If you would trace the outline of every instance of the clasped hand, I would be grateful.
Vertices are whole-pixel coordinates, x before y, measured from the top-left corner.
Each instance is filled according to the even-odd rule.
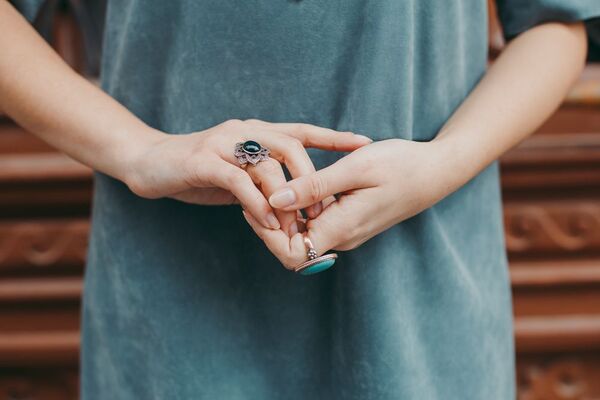
[[[351,250],[383,231],[434,204],[457,187],[456,179],[444,165],[446,147],[436,142],[420,142],[398,139],[389,139],[367,145],[356,150],[324,169],[291,180],[269,195],[269,203],[274,209],[287,212],[299,210],[321,201],[325,205],[321,213],[305,222],[306,231],[319,256],[329,250]],[[264,228],[249,212],[243,212],[246,220],[275,256],[290,270],[306,260],[306,248],[301,234],[287,235],[281,230]]]
[[[308,235],[320,256],[329,250],[350,250],[393,225],[412,216],[436,202],[455,188],[444,162],[444,147],[434,142],[419,142],[397,139],[384,140],[374,143],[365,136],[298,123],[273,123],[257,120],[230,120],[204,131],[183,135],[171,135],[155,132],[150,141],[130,160],[126,182],[134,193],[147,198],[169,197],[194,204],[242,204],[244,216],[254,231],[286,268],[291,269],[306,260],[306,249],[302,235]],[[244,169],[240,167],[233,151],[236,143],[254,139],[271,150],[270,159]],[[351,153],[329,166],[316,172],[306,151],[308,147]],[[283,165],[288,169],[293,180],[286,182]],[[298,210],[304,210],[309,219],[305,221]]]

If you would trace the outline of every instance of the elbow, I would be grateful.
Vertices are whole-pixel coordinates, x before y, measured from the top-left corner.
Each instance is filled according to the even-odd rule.
[[[561,59],[562,71],[565,77],[569,77],[572,85],[578,79],[586,64],[588,48],[588,43],[585,23],[581,21],[571,22],[551,22],[540,25],[532,30],[537,30],[545,36],[544,45],[550,46],[546,48],[551,51]]]
[[[574,80],[578,78],[586,64],[588,49],[588,43],[585,23],[581,21],[570,23],[560,23],[560,28],[563,32],[565,53],[573,63],[573,70]]]

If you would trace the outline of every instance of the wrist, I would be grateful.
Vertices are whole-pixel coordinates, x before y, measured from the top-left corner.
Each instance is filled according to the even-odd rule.
[[[155,145],[167,138],[168,135],[160,131],[147,126],[141,128],[123,133],[124,142],[120,143],[115,154],[118,159],[116,163],[119,167],[115,177],[123,182],[130,188],[137,188],[143,186],[146,167],[144,161],[148,161],[146,156]]]
[[[440,135],[428,143],[431,145],[430,151],[436,161],[432,164],[435,169],[434,173],[440,183],[438,187],[440,199],[450,194],[465,184],[477,174],[481,169],[477,156],[469,144],[462,144],[457,135],[446,134],[440,131]]]

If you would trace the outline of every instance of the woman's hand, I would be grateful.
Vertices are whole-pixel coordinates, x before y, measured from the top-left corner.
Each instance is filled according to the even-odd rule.
[[[263,226],[274,229],[282,228],[289,235],[297,233],[296,211],[275,210],[275,214],[265,199],[286,182],[282,164],[286,166],[293,178],[305,176],[316,171],[304,147],[313,147],[327,150],[350,151],[372,142],[368,138],[348,132],[340,132],[307,124],[281,123],[272,123],[256,120],[230,120],[204,131],[183,135],[157,134],[132,157],[125,181],[133,192],[145,198],[169,197],[196,204],[230,204],[238,201]],[[234,155],[235,143],[254,140],[271,150],[270,159],[242,169]],[[307,210],[308,215],[316,216],[321,209],[318,201]]]
[[[82,163],[126,183],[132,191],[146,198],[170,197],[197,204],[228,204],[239,201],[262,225],[276,228],[283,226],[288,234],[296,231],[296,216],[293,212],[273,211],[255,183],[268,195],[286,181],[279,161],[285,164],[294,178],[313,172],[314,168],[303,147],[314,147],[330,150],[350,151],[369,143],[369,139],[346,132],[338,132],[305,124],[273,124],[260,121],[228,121],[205,131],[186,135],[167,135],[150,127],[95,85],[72,70],[18,12],[8,2],[0,1],[0,105],[0,109],[22,126],[48,143]],[[260,162],[244,171],[233,156],[235,144],[253,138],[272,151],[273,160]],[[308,215],[320,212],[318,204],[307,210]]]
[[[448,164],[447,149],[441,142],[417,142],[398,139],[392,139],[374,143],[359,149],[326,168],[290,181],[270,196],[269,201],[274,208],[286,211],[298,210],[339,193],[339,199],[328,204],[320,215],[306,223],[307,233],[319,255],[331,249],[340,250],[351,250],[381,232],[429,207],[459,186],[461,181],[452,176],[452,168]],[[306,260],[306,249],[300,234],[289,237],[279,230],[264,229],[251,215],[244,213],[247,221],[286,268],[291,269]]]

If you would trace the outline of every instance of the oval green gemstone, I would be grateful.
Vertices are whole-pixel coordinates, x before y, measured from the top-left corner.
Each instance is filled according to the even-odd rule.
[[[254,141],[245,141],[242,147],[244,151],[251,154],[255,154],[260,152],[261,148],[260,144]]]

